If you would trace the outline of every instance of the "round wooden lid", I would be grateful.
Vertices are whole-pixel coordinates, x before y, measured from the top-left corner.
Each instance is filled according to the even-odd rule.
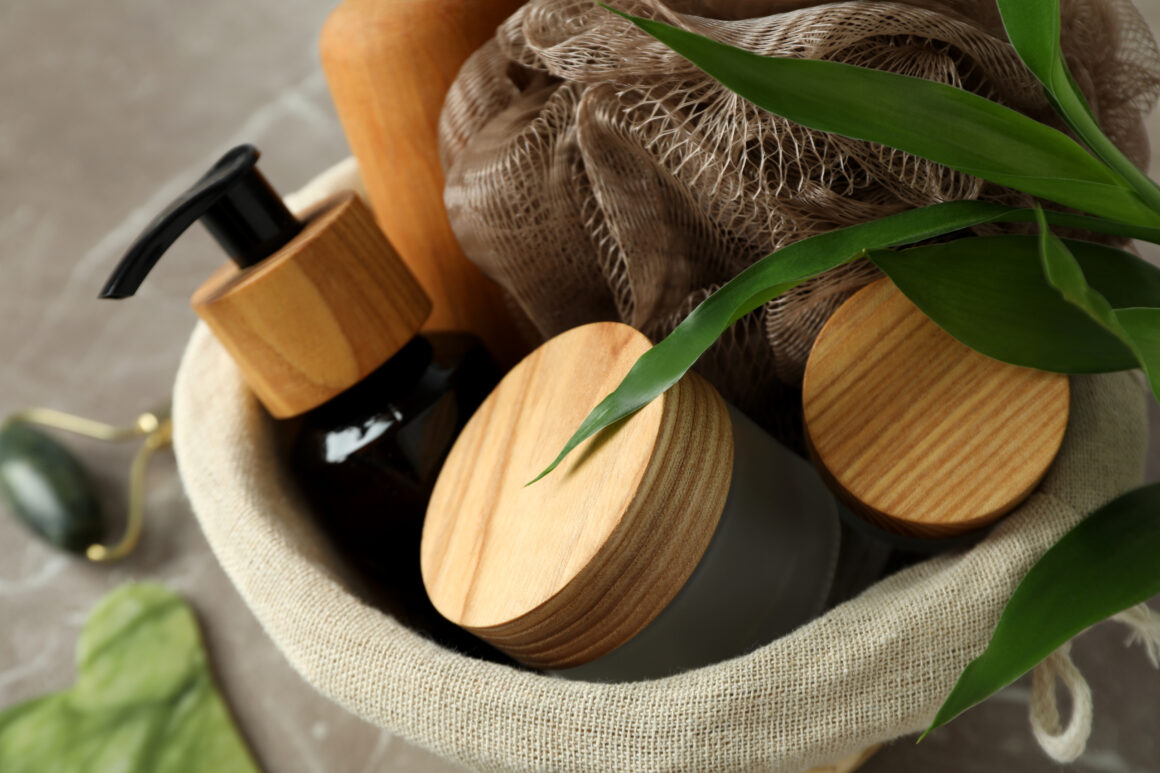
[[[432,308],[429,300],[375,223],[372,214],[356,195],[348,193],[324,203],[308,215],[302,232],[272,256],[242,271],[232,263],[226,264],[199,288],[191,302],[237,363],[248,385],[274,417],[285,418],[309,411],[348,389],[387,361],[418,333]]]
[[[607,322],[577,327],[548,341],[512,369],[470,420],[443,466],[428,509],[421,546],[422,574],[432,602],[444,616],[527,664],[558,669],[591,661],[631,638],[665,607],[696,568],[717,526],[730,486],[733,458],[732,427],[724,401],[709,384],[693,373],[630,418],[584,442],[553,472],[533,485],[524,485],[547,466],[591,409],[615,387],[650,343],[642,334],[623,324]]]
[[[1070,398],[1068,377],[1002,363],[971,350],[942,330],[903,295],[888,278],[862,289],[838,309],[820,332],[807,364],[803,389],[804,418],[812,455],[834,489],[855,511],[885,529],[904,535],[927,538],[955,536],[983,527],[1013,509],[1041,480],[1059,449],[1067,424]]]

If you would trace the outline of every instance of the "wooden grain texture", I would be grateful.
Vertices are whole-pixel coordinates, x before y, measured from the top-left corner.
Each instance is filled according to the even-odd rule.
[[[518,0],[346,0],[329,16],[320,37],[321,59],[333,100],[364,181],[377,221],[435,304],[426,328],[434,330],[465,330],[480,336],[501,365],[510,366],[529,350],[523,336],[513,323],[500,288],[465,257],[453,233],[443,203],[444,179],[438,151],[437,126],[445,95],[464,61],[492,35],[499,23],[523,3]]]
[[[1004,364],[973,351],[937,327],[886,278],[861,290],[837,311],[820,333],[807,365],[802,399],[810,450],[841,497],[860,514],[887,530],[915,537],[948,537],[979,529],[1011,510],[1032,491],[1056,456],[1067,425],[1070,395],[1068,377]]]
[[[645,337],[626,325],[608,322],[578,327],[549,341],[513,369],[468,423],[443,468],[428,509],[421,548],[424,582],[438,611],[528,665],[560,669],[593,660],[634,636],[668,604],[702,558],[723,510],[732,474],[732,427],[725,404],[713,387],[692,373],[661,397],[613,429],[583,443],[550,475],[530,486],[524,486],[549,462],[590,409],[615,386],[649,344]]]
[[[336,396],[380,366],[416,335],[430,311],[429,300],[386,241],[366,206],[354,194],[344,194],[307,215],[307,225],[297,237],[272,256],[250,268],[239,270],[230,262],[220,269],[193,295],[192,304],[238,364],[247,383],[275,418],[298,415]]]

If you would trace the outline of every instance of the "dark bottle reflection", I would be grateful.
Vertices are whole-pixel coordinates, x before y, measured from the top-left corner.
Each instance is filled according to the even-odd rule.
[[[428,600],[421,578],[419,549],[425,511],[440,468],[464,425],[498,381],[498,370],[478,339],[466,333],[437,333],[418,336],[380,368],[340,396],[306,414],[293,453],[293,468],[320,524],[359,573],[369,600],[392,614],[402,622],[450,646],[474,655],[499,659],[496,652],[441,617]]]

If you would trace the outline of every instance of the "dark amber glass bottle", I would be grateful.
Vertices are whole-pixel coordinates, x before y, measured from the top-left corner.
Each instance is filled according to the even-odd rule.
[[[437,614],[428,600],[421,579],[418,548],[427,504],[439,470],[463,426],[498,381],[498,371],[477,337],[461,333],[431,333],[417,336],[372,374],[337,397],[305,415],[293,451],[293,465],[297,479],[324,529],[351,562],[375,601],[412,626],[444,639],[462,637]]]
[[[418,551],[426,503],[439,470],[458,432],[499,379],[494,365],[476,337],[460,333],[418,334],[431,312],[431,302],[377,226],[368,208],[351,192],[321,203],[300,219],[291,213],[256,167],[259,152],[250,145],[232,149],[144,230],[107,282],[101,296],[119,299],[132,295],[173,241],[192,223],[202,221],[233,261],[210,277],[193,296],[191,304],[234,359],[251,390],[291,438],[291,463],[301,489],[313,506],[320,529],[334,542],[365,598],[442,641],[486,655],[434,612],[421,586]]]

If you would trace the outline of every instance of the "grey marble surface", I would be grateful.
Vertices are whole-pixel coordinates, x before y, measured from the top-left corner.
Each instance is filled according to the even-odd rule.
[[[138,297],[128,303],[97,303],[95,293],[123,249],[155,212],[231,144],[251,140],[264,150],[263,168],[276,187],[289,192],[347,152],[316,59],[314,40],[330,4],[312,0],[206,0],[200,3],[161,3],[136,0],[78,3],[73,0],[0,0],[0,361],[0,416],[29,405],[48,405],[112,422],[124,422],[165,397],[194,318],[186,302],[191,291],[223,260],[204,233],[192,230],[155,271]],[[30,538],[11,518],[0,517],[0,707],[71,683],[73,646],[87,611],[107,590],[133,579],[158,579],[186,594],[198,611],[223,689],[265,770],[289,773],[459,770],[399,738],[372,727],[327,701],[296,675],[263,633],[217,565],[189,510],[170,456],[161,455],[150,473],[148,529],[140,552],[117,566],[99,567],[58,555]],[[1160,677],[1138,649],[1123,649],[1124,630],[1105,624],[1080,638],[1074,657],[1093,684],[1097,711],[1090,750],[1073,768],[1084,773],[1160,771]],[[1055,771],[1036,747],[1027,724],[1027,687],[1020,682],[918,746],[906,738],[886,748],[864,768],[871,773],[922,771]],[[69,441],[95,473],[110,508],[121,510],[130,448]],[[1154,25],[1160,25],[1160,0],[1139,3]],[[1153,451],[1149,477],[1160,478],[1160,455]],[[1160,120],[1152,118],[1153,137],[1160,136]]]

